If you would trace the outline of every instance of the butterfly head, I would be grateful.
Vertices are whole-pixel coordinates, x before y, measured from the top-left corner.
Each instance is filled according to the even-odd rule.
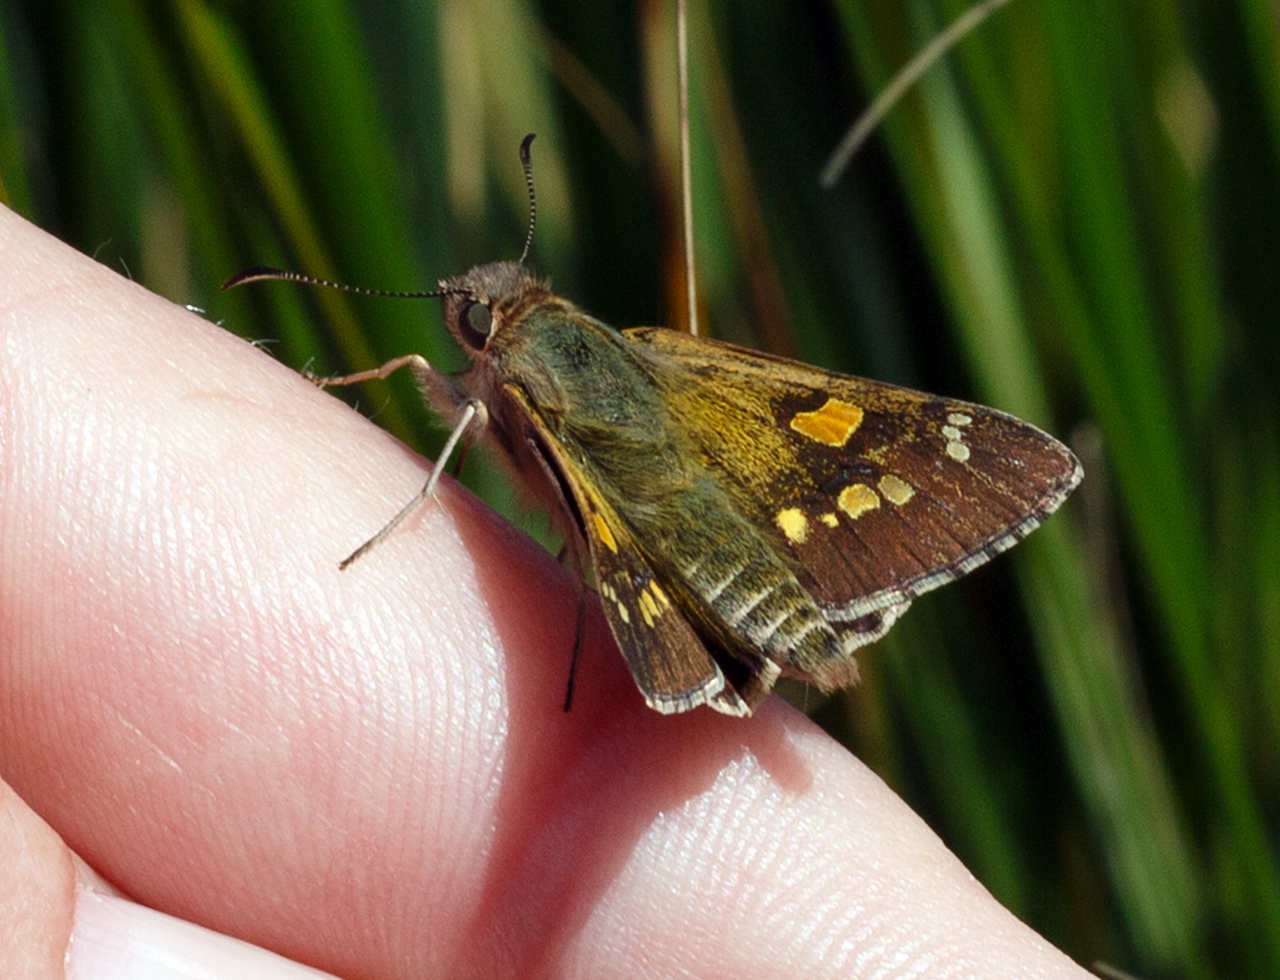
[[[510,262],[476,266],[463,275],[440,281],[438,294],[443,300],[445,321],[451,333],[469,355],[484,353],[494,341],[523,320],[534,307],[555,298],[546,282],[522,265]]]

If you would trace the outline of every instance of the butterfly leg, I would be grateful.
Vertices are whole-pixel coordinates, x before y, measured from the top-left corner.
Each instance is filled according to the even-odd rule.
[[[578,608],[574,642],[571,655],[570,668],[566,688],[563,710],[566,714],[571,710],[576,678],[576,670],[583,641],[585,625],[586,599],[585,587],[579,584],[579,591]]]
[[[578,608],[574,642],[572,650],[563,709],[567,714],[571,709],[576,679],[576,671],[584,635],[587,595],[578,551],[571,548],[567,535],[556,556],[557,563],[570,568],[575,574],[575,580],[578,584]]]
[[[445,445],[433,466],[430,476],[419,493],[411,500],[378,532],[339,564],[339,569],[343,570],[387,538],[397,526],[434,495],[441,474],[446,463],[467,430],[475,422],[483,429],[488,423],[488,411],[483,402],[473,400],[465,403]],[[409,363],[414,359],[425,361],[415,354],[397,360]],[[366,373],[371,377],[386,377],[375,372]],[[343,384],[349,379],[339,379]]]
[[[452,469],[452,474],[455,479],[460,479],[462,472],[464,463],[470,447],[470,441],[463,443],[458,449]]]
[[[304,376],[320,387],[343,386],[373,380],[384,380],[402,368],[408,367],[422,390],[428,392],[438,387],[441,376],[423,356],[416,354],[408,354],[391,360],[377,368],[342,376],[322,377],[304,371]],[[453,470],[454,477],[460,474],[469,446],[464,444],[458,453]]]
[[[347,375],[331,377],[318,377],[308,372],[305,376],[319,387],[342,386],[373,380],[384,380],[400,368],[409,367],[416,378],[432,377],[436,371],[420,354],[409,354],[395,358],[376,368]]]

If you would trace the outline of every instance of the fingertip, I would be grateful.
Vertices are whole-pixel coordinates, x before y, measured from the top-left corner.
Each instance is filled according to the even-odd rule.
[[[120,898],[83,888],[76,891],[73,933],[66,958],[66,980],[176,980],[199,977],[205,980],[240,980],[249,976],[259,980],[318,980],[332,975],[295,962],[264,949]]]
[[[54,980],[63,976],[63,962],[71,930],[75,872],[70,852],[50,827],[5,783],[0,781],[0,910],[0,977],[20,977],[26,980]]]

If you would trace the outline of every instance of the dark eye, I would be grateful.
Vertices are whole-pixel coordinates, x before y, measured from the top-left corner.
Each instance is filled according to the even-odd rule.
[[[490,309],[481,302],[472,302],[464,307],[459,318],[459,328],[463,339],[468,345],[477,350],[482,350],[486,345],[491,335],[493,323]]]

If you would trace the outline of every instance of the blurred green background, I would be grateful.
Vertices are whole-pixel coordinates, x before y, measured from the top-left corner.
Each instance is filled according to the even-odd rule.
[[[1003,903],[1074,957],[1153,977],[1280,977],[1280,883],[1275,852],[1280,813],[1280,337],[1279,26],[1265,1],[1015,0],[916,86],[831,193],[817,186],[819,168],[861,108],[921,44],[964,9],[965,0],[852,0],[763,4],[690,0],[694,177],[702,320],[711,333],[835,368],[997,405],[1068,439],[1086,464],[1087,480],[1063,511],[1010,555],[922,601],[885,641],[862,653],[864,685],[814,707],[815,716],[901,792]],[[256,0],[0,0],[0,175],[9,205],[101,261],[252,339],[275,338],[278,359],[325,373],[372,366],[408,350],[452,366],[436,304],[354,298],[275,284],[219,294],[221,281],[248,264],[280,264],[364,285],[406,290],[521,251],[527,206],[516,146],[532,130],[540,218],[531,263],[563,292],[614,325],[684,323],[677,203],[673,5],[601,1]],[[426,453],[441,442],[407,382],[362,389],[361,406]],[[467,475],[503,510],[512,497],[488,467],[468,462]]]

